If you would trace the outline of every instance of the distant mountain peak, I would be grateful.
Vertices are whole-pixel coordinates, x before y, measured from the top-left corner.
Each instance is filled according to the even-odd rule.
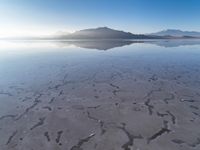
[[[137,35],[131,34],[133,33],[121,31],[109,28],[105,26],[104,27],[100,27],[88,29],[84,29],[84,30],[77,31],[70,35],[71,38],[90,39],[130,39],[135,37]]]
[[[111,29],[111,28],[104,26],[106,27],[101,27],[93,28],[85,29],[78,31],[75,32],[86,31],[109,31],[107,30],[113,31],[117,31],[115,29]]]
[[[102,27],[95,28],[98,29],[112,29],[110,28],[109,28],[106,26]]]
[[[167,30],[158,31],[160,32],[153,33],[150,35],[163,36],[170,36],[181,37],[185,37],[183,36],[188,37],[186,36],[195,37],[200,37],[200,32],[190,31],[184,31],[177,29],[165,29]]]
[[[181,30],[177,29],[167,29],[162,31],[180,31],[183,32]]]

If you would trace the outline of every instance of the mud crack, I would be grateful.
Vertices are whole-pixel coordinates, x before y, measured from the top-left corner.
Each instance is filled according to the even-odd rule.
[[[147,139],[147,142],[148,144],[152,141],[158,138],[165,133],[168,133],[172,131],[168,129],[168,121],[165,121],[164,119],[163,125],[164,123],[164,127],[162,127],[159,131],[155,133],[150,137]]]
[[[131,150],[131,148],[130,147],[134,145],[134,140],[137,139],[143,139],[143,138],[140,134],[138,135],[134,135],[132,134],[125,128],[126,124],[124,123],[122,123],[122,126],[116,127],[122,130],[127,136],[128,137],[128,141],[124,144],[122,146],[123,149],[126,150]]]
[[[15,137],[18,131],[16,131],[18,130],[14,131],[8,139],[7,143],[5,144],[7,145],[11,142],[14,137],[14,135]]]
[[[166,111],[170,116],[173,124],[176,124],[176,118],[170,111]]]
[[[150,99],[146,99],[148,100],[144,103],[147,107],[149,112],[149,115],[152,115],[153,114],[153,110],[154,106],[152,105],[150,105]]]
[[[101,131],[101,135],[103,135],[106,131],[106,129],[104,127],[104,123],[105,125],[104,121],[101,120],[92,116],[91,115],[89,111],[87,111],[87,115],[89,119],[93,120],[99,123]]]
[[[90,134],[88,137],[87,137],[79,140],[78,144],[73,146],[70,150],[83,150],[81,147],[83,144],[89,142],[91,138],[93,138],[95,135],[95,133]]]
[[[29,129],[32,130],[38,127],[39,126],[43,125],[46,118],[44,117],[40,118],[39,117],[39,122],[34,125]]]

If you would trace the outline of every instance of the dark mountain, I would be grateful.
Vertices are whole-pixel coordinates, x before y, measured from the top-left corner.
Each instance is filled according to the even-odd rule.
[[[151,35],[133,34],[129,32],[120,31],[108,28],[109,27],[98,27],[100,28],[88,29],[77,31],[71,34],[57,36],[57,38],[62,39],[151,39],[160,38],[162,37]]]
[[[172,29],[167,29],[169,30],[164,30],[159,32],[150,34],[150,35],[161,36],[167,36],[178,37],[189,38],[196,37],[200,37],[200,32],[190,31],[184,31]]]

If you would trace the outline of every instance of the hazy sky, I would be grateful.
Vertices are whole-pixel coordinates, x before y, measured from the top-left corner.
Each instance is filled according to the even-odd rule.
[[[94,27],[107,26],[112,28],[119,29],[136,33],[148,33],[169,28],[172,29],[193,30],[200,31],[200,0],[0,0],[0,36],[11,35],[26,35],[51,34],[61,30],[72,32],[81,29]]]

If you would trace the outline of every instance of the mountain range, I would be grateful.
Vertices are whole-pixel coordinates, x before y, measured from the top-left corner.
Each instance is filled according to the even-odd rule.
[[[60,31],[56,33],[53,35],[42,37],[17,37],[7,38],[9,39],[36,40],[81,40],[89,40],[116,39],[122,40],[137,39],[187,39],[200,38],[200,32],[190,31],[184,31],[172,29],[164,30],[159,32],[147,34],[134,34],[130,32],[126,32],[109,28],[107,27],[97,27],[99,28],[95,28],[80,30],[73,33],[64,32]]]
[[[86,29],[74,32],[75,33],[65,34],[61,34],[54,37],[52,38],[63,39],[173,39],[192,38],[200,38],[200,32],[196,32],[192,31],[193,32],[188,31],[184,31],[171,29],[165,30],[159,32],[148,34],[133,34],[133,33],[116,30],[106,27],[100,27],[98,28]]]
[[[166,29],[168,30],[159,31],[161,32],[152,33],[149,35],[162,36],[167,36],[182,37],[188,37],[186,36],[191,37],[200,37],[200,32],[192,31],[184,31],[173,29]]]
[[[127,32],[116,30],[106,27],[100,27],[98,28],[86,29],[74,32],[75,33],[67,34],[61,34],[59,37],[57,34],[56,38],[61,39],[144,39],[148,38],[147,39],[151,38],[152,39],[157,38],[157,36],[151,35],[138,34],[134,34],[129,32]]]

